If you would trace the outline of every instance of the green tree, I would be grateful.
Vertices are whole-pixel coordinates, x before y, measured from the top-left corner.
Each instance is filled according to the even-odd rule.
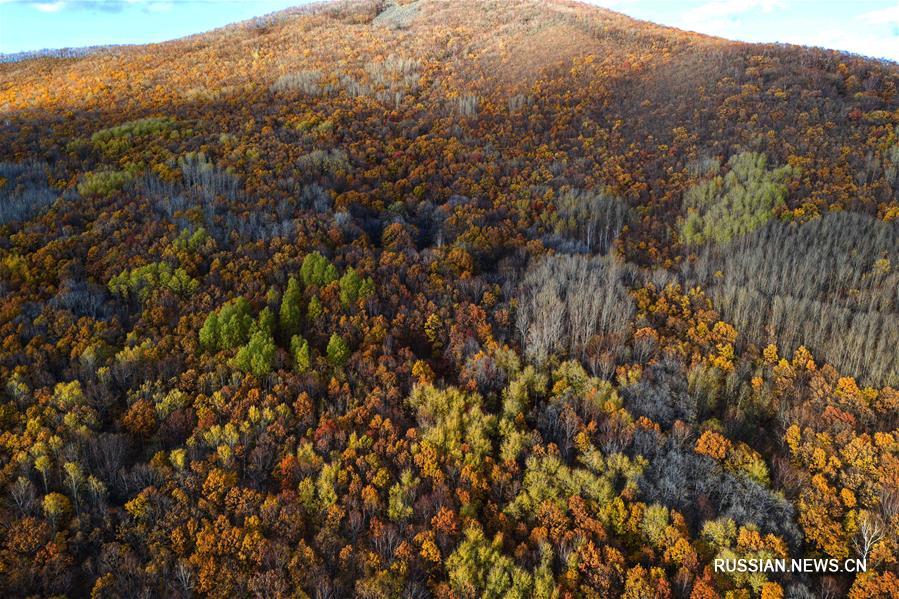
[[[735,540],[737,535],[737,527],[733,520],[726,518],[718,518],[720,519],[706,521],[703,526],[701,531],[701,535],[704,540],[716,550],[724,549],[731,547]]]
[[[729,170],[726,175],[700,182],[686,191],[684,195],[684,207],[688,213],[681,225],[681,235],[688,244],[700,244],[709,241],[721,243],[750,232],[767,222],[773,215],[775,210],[783,205],[788,192],[787,183],[795,174],[794,168],[787,166],[771,169],[767,169],[767,157],[763,153],[743,152],[732,157],[728,163]]]
[[[199,334],[201,345],[206,349],[212,351],[229,349],[237,347],[247,343],[254,324],[249,303],[245,298],[239,297],[234,300],[227,302],[216,312],[210,314],[201,329]]]
[[[505,511],[516,517],[536,514],[540,506],[551,502],[562,508],[571,496],[579,495],[596,506],[608,504],[614,497],[614,486],[615,472],[607,472],[605,461],[595,448],[589,457],[593,468],[589,469],[570,467],[555,455],[531,456],[527,459],[523,483],[520,491],[513,501],[508,504]],[[593,469],[601,471],[598,475]]]
[[[233,365],[245,372],[249,372],[258,377],[270,374],[276,350],[274,341],[268,332],[260,329],[255,331],[250,338],[249,342],[239,350],[233,361]]]
[[[337,461],[323,465],[315,486],[319,501],[322,507],[327,507],[336,503],[339,498],[337,487],[341,465],[339,460]]]
[[[127,171],[103,170],[85,173],[77,187],[79,193],[84,196],[108,196],[121,189],[132,180],[132,175]]]
[[[203,348],[207,350],[215,350],[219,348],[221,336],[220,330],[219,317],[217,313],[213,312],[208,315],[200,331],[199,336],[200,343]]]
[[[298,335],[294,335],[291,339],[290,345],[295,369],[301,373],[306,372],[311,365],[311,361],[309,345],[307,340]]]
[[[349,268],[339,281],[341,302],[345,307],[349,307],[361,298],[363,299],[374,293],[374,284],[371,278],[361,278],[353,268]]]
[[[107,286],[112,293],[124,298],[132,295],[142,302],[146,302],[156,290],[165,289],[183,297],[189,296],[199,288],[199,282],[188,275],[186,271],[180,267],[175,269],[166,262],[156,262],[132,269],[124,271],[110,280]]]
[[[264,332],[268,335],[273,337],[276,329],[276,318],[273,312],[269,307],[265,307],[260,311],[253,329],[250,332],[254,332],[258,330]]]
[[[416,411],[417,419],[422,430],[421,439],[426,442],[460,468],[463,463],[478,467],[483,459],[492,449],[491,437],[495,427],[495,416],[484,413],[482,397],[476,393],[466,393],[453,387],[442,390],[430,385],[417,385],[413,390],[408,401]]]
[[[338,275],[336,267],[326,258],[318,252],[313,252],[305,256],[300,272],[304,285],[312,285],[323,286],[337,279]]]
[[[279,313],[279,328],[283,339],[290,339],[299,333],[302,319],[302,291],[299,281],[294,277],[289,277],[287,288],[282,298]]]
[[[415,491],[421,481],[414,476],[411,470],[405,469],[402,473],[399,481],[390,488],[388,499],[388,516],[391,520],[398,521],[402,521],[410,518],[413,514],[413,509],[411,503],[415,495]]]
[[[465,531],[465,538],[445,562],[450,584],[454,591],[462,598],[507,599],[522,599],[533,596],[533,577],[501,551],[501,539],[499,535],[491,542],[487,541],[480,527],[472,526]]]
[[[539,545],[540,562],[534,573],[534,599],[552,599],[556,585],[552,567],[553,559],[553,553],[552,546],[548,543],[544,542]]]
[[[253,321],[249,302],[242,296],[224,306],[219,314],[220,330],[220,346],[224,349],[236,347],[246,342],[249,336]]]
[[[658,547],[661,542],[664,538],[665,530],[669,523],[669,513],[667,508],[661,505],[654,504],[646,507],[644,511],[640,527],[643,534],[653,547]]]
[[[315,321],[319,319],[323,314],[323,308],[317,296],[312,296],[308,304],[307,310],[307,314],[309,321]]]
[[[351,353],[350,349],[346,342],[341,336],[336,333],[332,333],[327,346],[327,353],[328,359],[334,366],[341,366],[345,364]]]

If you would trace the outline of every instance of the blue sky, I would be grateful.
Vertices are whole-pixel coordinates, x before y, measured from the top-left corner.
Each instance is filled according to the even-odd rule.
[[[765,42],[785,42],[834,48],[871,56],[899,61],[899,0],[591,0],[595,3],[635,17],[681,28],[738,40]],[[299,4],[303,0],[0,0],[0,53],[42,49],[107,44],[158,42],[204,31]]]
[[[689,30],[738,40],[754,42],[782,42],[838,49],[860,54],[899,61],[899,0],[712,0],[595,0],[592,2],[635,17]]]
[[[303,0],[0,0],[0,54],[50,48],[64,48],[97,45],[159,42],[205,31],[300,4],[304,4]]]

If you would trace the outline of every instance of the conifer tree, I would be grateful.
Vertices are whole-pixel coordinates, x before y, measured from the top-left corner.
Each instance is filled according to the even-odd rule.
[[[279,331],[283,339],[290,339],[300,332],[300,328],[302,316],[302,291],[298,280],[294,277],[290,277],[286,290],[282,298],[279,313]]]
[[[328,359],[334,366],[341,366],[345,364],[349,357],[351,352],[346,342],[341,336],[336,333],[332,333],[327,346],[327,353]]]

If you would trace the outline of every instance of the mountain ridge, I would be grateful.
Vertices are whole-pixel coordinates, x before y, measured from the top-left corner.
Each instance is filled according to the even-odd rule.
[[[53,47],[27,51],[0,53],[0,62],[15,62],[45,58],[79,58],[85,54],[120,48],[138,48],[187,41],[236,30],[256,30],[283,23],[292,18],[323,11],[351,8],[357,5],[375,5],[380,11],[373,20],[389,11],[391,6],[398,6],[397,2],[362,0],[321,0],[291,7],[207,30],[157,42],[82,46],[57,48]],[[543,4],[567,6],[573,10],[580,8],[595,11],[600,14],[604,11],[645,25],[720,41],[758,46],[780,46],[788,48],[835,52],[848,56],[885,63],[897,62],[887,58],[871,56],[840,49],[783,42],[747,42],[656,23],[650,20],[637,18],[581,0],[549,0]]]
[[[655,599],[892,597],[899,593],[899,177],[899,66],[830,51],[735,42],[664,28],[575,2],[421,0],[401,3],[344,2],[165,43],[63,59],[46,58],[0,65],[0,529],[0,588],[9,596],[336,597],[425,599],[622,597]],[[868,557],[868,572],[727,572],[719,561],[828,558],[839,564]]]

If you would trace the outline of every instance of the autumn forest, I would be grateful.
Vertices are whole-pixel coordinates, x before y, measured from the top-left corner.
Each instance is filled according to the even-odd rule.
[[[568,0],[353,0],[297,8],[168,43],[43,54],[0,64],[0,597],[508,598],[779,599],[899,598],[899,65],[829,50],[741,43],[670,29]],[[727,572],[713,567],[718,559],[864,559],[866,572]]]

